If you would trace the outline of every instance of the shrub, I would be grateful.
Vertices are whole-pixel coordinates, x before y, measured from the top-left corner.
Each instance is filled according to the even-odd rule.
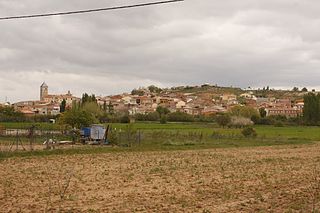
[[[260,121],[260,117],[258,115],[254,115],[251,117],[251,121],[255,124],[258,124]]]
[[[135,116],[135,120],[140,121],[145,121],[146,119],[146,115],[140,113],[136,113],[138,114],[135,114],[134,118]]]
[[[275,121],[271,118],[266,118],[268,117],[264,118],[260,118],[258,123],[256,124],[267,125],[272,125],[274,122]]]
[[[231,126],[240,128],[243,127],[253,125],[253,121],[252,123],[251,119],[244,117],[238,116],[234,116],[232,117],[231,118]]]
[[[160,117],[160,116],[158,112],[150,112],[152,113],[148,113],[146,116],[146,120],[149,121],[159,121]]]
[[[166,124],[167,122],[167,116],[163,115],[162,115],[160,119],[160,123],[162,124]]]
[[[109,142],[112,146],[117,145],[118,145],[118,141],[117,132],[115,130],[111,130],[109,133],[108,137],[109,141]]]
[[[218,125],[224,127],[228,125],[231,121],[231,117],[227,114],[221,114],[223,115],[218,115],[216,118],[216,123],[217,121]]]
[[[230,114],[233,116],[238,116],[243,117],[250,118],[255,115],[255,116],[259,116],[259,114],[257,110],[251,107],[245,106],[236,106],[230,109]]]
[[[168,116],[168,121],[177,122],[193,122],[194,120],[193,116],[183,112],[172,112],[174,113],[169,113]]]
[[[130,123],[130,120],[129,115],[123,115],[121,118],[120,122],[123,123]]]
[[[274,125],[276,127],[284,127],[284,123],[280,121],[276,121]]]
[[[241,132],[245,137],[256,137],[257,135],[257,134],[254,128],[250,127],[248,127],[244,128]]]

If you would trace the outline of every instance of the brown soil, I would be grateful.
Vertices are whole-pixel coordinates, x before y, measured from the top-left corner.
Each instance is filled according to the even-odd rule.
[[[189,151],[115,153],[94,155],[57,156],[10,159],[0,162],[0,212],[56,212],[60,210],[64,212],[309,212],[320,207],[320,144],[311,145],[230,149],[220,149]]]

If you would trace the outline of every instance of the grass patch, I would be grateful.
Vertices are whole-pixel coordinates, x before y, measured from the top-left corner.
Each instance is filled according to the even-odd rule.
[[[209,123],[172,123],[162,124],[149,122],[147,123],[136,123],[132,126],[135,130],[139,130],[139,134],[141,134],[141,139],[140,143],[135,142],[137,138],[136,135],[130,136],[131,138],[128,142],[128,136],[126,132],[127,124],[112,124],[112,127],[122,134],[118,137],[119,143],[119,147],[94,147],[90,146],[76,147],[66,149],[46,150],[27,152],[5,152],[0,153],[0,159],[15,157],[43,156],[54,155],[92,154],[106,153],[111,152],[136,151],[160,151],[183,150],[221,148],[248,147],[284,145],[290,145],[309,144],[313,141],[320,141],[320,127],[285,127],[263,126],[254,126],[258,136],[255,138],[244,138],[241,134],[241,129],[229,128],[218,128],[215,124]],[[0,137],[0,144],[11,144],[15,139],[14,135],[13,137]],[[36,144],[42,144],[46,137],[36,137]],[[60,140],[70,140],[70,136],[55,136]],[[14,128],[18,127],[17,123],[4,123],[8,126]],[[29,144],[29,139],[25,137],[21,139],[24,144]],[[58,128],[57,124],[45,124],[52,128]],[[21,127],[30,125],[30,123],[23,123]]]

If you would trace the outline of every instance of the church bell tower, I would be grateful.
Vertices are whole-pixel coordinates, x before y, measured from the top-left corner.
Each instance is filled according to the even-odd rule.
[[[48,87],[46,83],[44,81],[43,83],[40,87],[40,101],[44,101],[44,96],[45,98],[48,94]]]

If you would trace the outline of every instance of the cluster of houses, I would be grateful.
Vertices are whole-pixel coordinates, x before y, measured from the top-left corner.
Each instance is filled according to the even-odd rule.
[[[98,97],[98,103],[101,105],[107,103],[112,106],[115,111],[120,112],[128,112],[132,115],[139,113],[144,114],[154,112],[159,105],[170,110],[170,112],[183,112],[192,115],[202,115],[207,116],[214,115],[218,113],[225,113],[233,107],[241,105],[244,105],[252,107],[258,110],[263,107],[266,110],[267,116],[276,115],[282,115],[288,117],[296,117],[302,114],[304,103],[303,99],[296,100],[269,98],[263,98],[255,97],[252,92],[242,94],[239,96],[232,94],[221,94],[218,96],[208,92],[204,92],[196,94],[192,93],[180,93],[170,92],[166,94],[156,95],[146,91],[144,95],[142,96],[127,94],[103,97]],[[244,103],[240,104],[239,101],[239,97],[244,98]]]
[[[266,110],[267,116],[276,115],[282,115],[288,117],[298,117],[302,112],[304,104],[303,99],[293,100],[289,98],[285,99],[277,99],[272,97],[266,98],[256,97],[253,92],[248,92],[238,95],[229,93],[215,94],[209,91],[204,91],[196,93],[186,93],[179,91],[167,91],[159,93],[155,93],[151,92],[147,89],[142,89],[144,93],[138,95],[126,93],[111,96],[101,97],[100,96],[96,97],[97,103],[107,110],[112,110],[113,112],[128,113],[131,115],[139,114],[145,114],[155,112],[158,106],[164,107],[170,110],[170,112],[183,112],[192,115],[199,115],[208,116],[226,112],[234,106],[245,105],[252,107],[258,110],[263,107]],[[18,110],[28,116],[41,115],[58,115],[60,112],[61,101],[66,100],[66,107],[72,107],[73,103],[81,102],[81,99],[72,95],[69,90],[67,94],[57,95],[52,95],[48,93],[48,87],[44,82],[40,87],[40,101],[24,101],[13,104],[16,110]]]
[[[67,101],[66,102],[66,106],[67,108],[71,108],[73,103],[76,102],[80,102],[81,99],[72,95],[69,90],[67,94],[53,95],[48,93],[48,85],[44,82],[40,87],[40,100],[34,101],[26,101],[18,102],[14,104],[13,105],[15,109],[16,110],[21,112],[27,116],[44,115],[56,115],[60,114],[60,106],[63,100]]]

